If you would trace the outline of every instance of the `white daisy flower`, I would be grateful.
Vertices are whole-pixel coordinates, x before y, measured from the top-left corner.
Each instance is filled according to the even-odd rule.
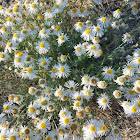
[[[77,22],[74,26],[74,27],[77,32],[81,32],[84,31],[85,27],[84,23],[80,22]]]
[[[103,27],[105,28],[109,27],[110,23],[109,19],[106,17],[99,17],[97,20],[98,24]]]
[[[17,43],[14,41],[13,41],[10,39],[6,44],[5,50],[7,51],[8,49],[9,53],[12,53],[12,50],[16,50],[17,48],[18,43]]]
[[[40,107],[44,110],[46,111],[49,104],[49,99],[50,101],[49,97],[41,97]]]
[[[123,33],[122,41],[125,43],[133,43],[133,41],[132,37],[129,33],[125,33],[124,35]]]
[[[67,116],[71,116],[71,112],[66,109],[67,108],[62,108],[59,113],[60,114],[58,114],[60,118],[65,118]]]
[[[4,15],[5,11],[5,9],[1,4],[0,6],[0,15]]]
[[[125,110],[125,114],[129,116],[127,117],[131,116],[134,116],[138,114],[139,112],[138,108],[136,107],[138,106],[134,104],[130,106],[129,109]]]
[[[87,29],[82,32],[81,39],[82,37],[85,41],[89,41],[93,39],[94,35],[94,34],[91,28],[89,28]]]
[[[68,14],[72,17],[77,17],[78,15],[77,16],[77,11],[74,7],[72,10],[71,8],[68,12]]]
[[[45,25],[47,26],[51,26],[52,23],[53,25],[53,17],[51,16],[46,16],[45,19]]]
[[[21,33],[22,32],[17,31],[13,34],[12,41],[18,42],[22,42],[24,39],[24,38]]]
[[[51,140],[55,139],[55,133],[53,131],[49,131],[45,138],[47,140]]]
[[[92,41],[94,44],[98,44],[100,41],[99,37],[94,37],[93,36]]]
[[[70,73],[70,71],[71,71],[69,66],[67,64],[63,65],[62,64],[58,64],[57,66],[57,70],[58,70],[56,74],[57,77],[60,78],[65,78],[69,77]]]
[[[65,7],[67,5],[68,1],[69,0],[56,0],[56,3],[62,5],[60,6]]]
[[[110,108],[109,104],[110,106],[110,101],[109,97],[105,94],[101,94],[101,95],[97,100],[98,105],[99,103],[99,108],[102,108],[104,111],[107,107]]]
[[[87,10],[83,8],[79,8],[81,9],[77,10],[77,15],[80,17],[85,17],[87,14]]]
[[[99,81],[99,79],[97,77],[93,76],[90,78],[90,86],[97,86],[97,84]]]
[[[50,103],[47,105],[47,109],[49,112],[53,112],[55,109],[55,104],[54,103]]]
[[[46,119],[42,119],[44,120],[41,120],[38,122],[36,127],[43,132],[47,132],[45,131],[50,130],[51,127],[50,122],[50,121]]]
[[[74,94],[78,86],[78,83],[73,82],[75,81],[70,80],[66,82],[64,86],[68,88],[66,91],[66,93],[67,91],[70,96]]]
[[[26,74],[28,78],[32,80],[37,77],[36,74],[37,74],[37,70],[34,70],[33,66],[31,64],[28,68],[27,66],[27,73]]]
[[[41,41],[40,43],[39,41],[36,47],[36,51],[37,50],[39,54],[45,54],[49,51],[50,47],[49,43],[46,41]]]
[[[121,91],[117,90],[116,89],[113,93],[113,96],[117,99],[121,98],[122,95]]]
[[[0,134],[0,136],[1,140],[6,140],[7,136],[7,131],[2,130]]]
[[[14,98],[14,103],[19,104],[21,104],[23,101],[23,96],[21,95],[16,95]]]
[[[66,62],[67,60],[67,56],[62,54],[61,54],[60,58],[61,62]]]
[[[86,47],[87,53],[88,53],[90,57],[94,55],[97,50],[99,49],[100,45],[98,44],[90,44]]]
[[[103,120],[99,120],[98,122],[97,135],[100,137],[106,135],[109,130],[108,130],[106,125],[105,125]]]
[[[90,82],[90,78],[89,75],[86,75],[82,76],[81,82],[82,81],[81,85],[85,85],[88,86]]]
[[[44,94],[46,97],[46,95],[50,96],[53,92],[54,89],[48,86],[46,86],[44,90]]]
[[[73,109],[76,110],[82,109],[81,108],[81,106],[82,102],[80,101],[74,101],[73,105]]]
[[[61,5],[57,3],[52,7],[52,9],[53,13],[57,14],[58,13],[62,13],[64,9],[65,8]]]
[[[80,93],[82,92],[75,92],[72,96],[73,99],[79,101],[81,101],[82,103],[83,99],[83,94]]]
[[[39,10],[38,5],[36,3],[32,3],[32,5],[31,3],[27,9],[27,12],[30,14],[37,14]]]
[[[55,64],[52,68],[50,72],[51,72],[51,78],[55,78],[57,75],[58,70],[58,66]]]
[[[140,48],[138,48],[134,50],[133,55],[135,57],[140,57]]]
[[[62,35],[59,35],[57,41],[58,39],[58,45],[60,46],[65,42],[69,40],[67,39],[69,39],[67,35],[64,34],[60,34]]]
[[[120,22],[118,21],[113,21],[111,25],[113,27],[111,28],[118,29],[120,28]]]
[[[122,13],[119,8],[118,10],[117,8],[117,10],[113,12],[113,17],[117,18],[121,18],[120,17]]]
[[[93,32],[94,36],[101,37],[104,35],[103,29],[102,26],[98,25],[97,26],[93,26]]]
[[[84,55],[86,51],[84,46],[81,44],[77,44],[79,45],[74,46],[75,51],[74,51],[76,56],[81,56],[83,53]]]
[[[57,88],[54,94],[54,95],[60,99],[62,98],[65,93],[64,88],[61,86],[58,87],[60,88]]]
[[[114,76],[115,71],[110,67],[103,67],[103,71],[105,71],[101,74],[103,75],[104,79],[109,80],[115,79],[114,78],[115,74]]]
[[[129,64],[125,66],[124,66],[123,70],[123,74],[126,75],[133,76],[135,71],[134,67],[132,66],[134,65]]]
[[[35,87],[29,87],[28,92],[29,94],[34,95],[35,95],[35,94],[37,90]]]
[[[38,37],[42,39],[43,40],[47,39],[49,36],[47,30],[46,31],[44,27],[43,29],[39,31]]]
[[[121,77],[117,77],[116,81],[115,79],[114,81],[119,85],[124,85],[125,80],[124,76],[119,76]]]
[[[99,81],[98,83],[97,81],[97,86],[102,89],[105,89],[107,85],[108,84],[104,81]]]
[[[4,14],[11,17],[13,16],[12,8],[10,7],[8,8],[7,8]]]
[[[40,87],[44,88],[46,83],[46,79],[39,79],[39,82],[38,83]]]
[[[83,97],[87,100],[89,101],[93,96],[94,95],[93,90],[89,87],[84,86],[82,91],[81,92],[83,93]]]
[[[3,61],[7,60],[9,57],[9,55],[8,54],[4,52],[0,52],[0,62]]]
[[[136,68],[138,68],[140,65],[140,57],[134,57],[132,61],[131,62],[132,65]]]
[[[113,135],[117,135],[116,136],[120,134],[120,129],[117,127],[112,128],[112,131],[111,131]]]
[[[50,60],[47,58],[40,58],[39,61],[39,65],[44,68],[47,69],[50,64]]]
[[[38,26],[31,26],[29,31],[31,35],[33,35],[38,33]]]
[[[60,123],[59,122],[60,126],[67,128],[69,128],[71,125],[73,121],[74,120],[70,117],[72,116],[67,116],[63,118],[62,116],[59,121]]]
[[[3,112],[6,113],[10,114],[11,112],[12,107],[12,103],[10,102],[6,102],[8,103],[4,103],[3,106]]]
[[[132,8],[131,12],[135,17],[137,15],[139,11],[138,10],[137,8]]]

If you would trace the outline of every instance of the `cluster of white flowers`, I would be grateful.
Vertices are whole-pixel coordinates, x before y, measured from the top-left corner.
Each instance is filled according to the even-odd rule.
[[[98,118],[93,112],[93,103],[94,96],[97,96],[97,101],[95,102],[102,111],[111,109],[111,98],[119,100],[119,104],[123,107],[124,111],[127,116],[133,116],[140,113],[140,49],[135,47],[132,56],[127,55],[125,65],[114,65],[112,54],[119,48],[124,49],[124,45],[132,45],[135,41],[133,35],[133,31],[129,32],[127,21],[123,19],[123,12],[131,12],[134,18],[138,18],[138,6],[137,2],[129,2],[125,1],[125,5],[133,10],[127,11],[117,9],[109,16],[102,15],[93,17],[94,7],[82,8],[78,9],[73,6],[69,7],[68,0],[56,0],[52,2],[50,7],[46,4],[45,0],[16,0],[17,2],[7,8],[0,5],[0,15],[1,19],[0,26],[0,44],[4,50],[0,52],[0,62],[2,61],[8,65],[11,65],[15,72],[22,80],[27,79],[33,82],[38,79],[38,85],[30,85],[28,91],[18,95],[12,93],[8,97],[8,102],[3,103],[3,111],[0,115],[0,140],[59,140],[93,140],[105,136],[110,133],[106,140],[121,140],[120,133],[120,129],[116,127],[112,128],[111,133],[109,127],[102,118]],[[111,31],[118,32],[121,44],[116,46],[111,42],[118,40],[112,37]],[[102,4],[102,0],[94,0],[94,3],[98,5]],[[115,46],[108,48],[109,41]],[[64,23],[68,21],[70,23]]]

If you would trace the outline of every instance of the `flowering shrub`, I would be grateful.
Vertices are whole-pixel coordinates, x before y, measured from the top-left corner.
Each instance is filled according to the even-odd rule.
[[[106,121],[95,115],[93,108],[93,98],[97,97],[97,106],[103,110],[110,109],[113,97],[122,106],[126,115],[132,117],[136,115],[140,112],[140,80],[139,76],[140,70],[140,50],[137,37],[139,28],[138,3],[125,0],[121,8],[102,15],[94,9],[95,5],[102,5],[102,0],[95,0],[90,8],[76,8],[75,4],[70,5],[68,0],[56,0],[46,4],[44,0],[36,1],[25,0],[21,1],[17,0],[18,2],[7,8],[0,5],[1,26],[0,33],[0,45],[1,43],[0,61],[4,61],[7,65],[4,69],[8,68],[13,71],[22,79],[30,79],[35,85],[22,90],[18,95],[12,94],[8,95],[8,102],[3,103],[3,111],[0,115],[0,139],[3,140],[55,140],[92,140],[104,136],[109,140],[118,140],[122,139],[119,135],[120,130],[118,127],[110,128],[106,125]],[[38,86],[34,83],[38,80]],[[134,21],[136,26],[132,26]]]

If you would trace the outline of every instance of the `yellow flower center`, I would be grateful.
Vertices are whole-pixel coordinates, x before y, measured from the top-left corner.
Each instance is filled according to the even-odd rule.
[[[62,116],[64,118],[66,115],[65,111],[64,113],[63,111],[61,114],[61,118]]]
[[[121,12],[120,9],[118,9],[115,11],[119,14]]]
[[[61,90],[58,90],[57,93],[60,97],[63,93]]]
[[[6,32],[6,27],[2,27],[1,30],[4,32]]]
[[[89,82],[89,78],[88,77],[84,77],[83,81],[84,79],[84,82]]]
[[[0,58],[4,58],[4,54],[0,54]]]
[[[7,125],[5,121],[3,124],[2,122],[2,127],[7,127]]]
[[[4,135],[2,135],[1,138],[1,140],[6,140],[6,136]]]
[[[118,26],[119,24],[119,22],[115,22],[115,25]]]
[[[132,107],[131,110],[133,113],[137,112],[137,108],[136,107]]]
[[[85,10],[82,8],[80,8],[80,12],[83,12]]]
[[[66,56],[64,55],[62,55],[61,58],[62,61],[65,61],[66,60]]]
[[[46,140],[52,140],[52,138],[51,137],[47,137]]]
[[[13,101],[14,100],[14,96],[10,95],[9,95],[8,99],[9,101]]]
[[[32,4],[31,6],[33,9],[36,8],[36,4]]]
[[[41,103],[43,104],[41,105],[47,105],[48,104],[47,100],[43,100]]]
[[[46,123],[41,123],[41,127],[43,130],[46,126]]]
[[[51,90],[50,89],[46,89],[46,93],[49,94],[51,93]]]
[[[10,13],[12,12],[12,9],[7,9],[7,12]]]
[[[2,37],[0,35],[0,41],[2,41]]]
[[[100,27],[96,27],[96,31],[100,31]]]
[[[137,62],[140,63],[140,59],[138,59]]]
[[[30,132],[29,128],[28,130],[27,128],[24,132],[25,134],[29,134]]]
[[[94,46],[93,44],[91,47],[91,50],[95,50],[96,48],[95,44]]]
[[[49,105],[48,109],[49,107],[49,110],[53,110],[53,105]]]
[[[14,12],[18,12],[18,8],[16,7],[14,8],[13,9]]]
[[[15,62],[17,62],[17,63],[21,62],[21,58],[15,58]]]
[[[131,71],[133,68],[130,64],[128,67],[127,65],[127,69]]]
[[[34,107],[30,107],[29,110],[31,113],[35,112],[35,108]]]
[[[76,102],[75,105],[75,107],[79,107],[80,106],[79,102]]]
[[[45,47],[45,44],[44,43],[40,43],[40,47],[43,48]]]
[[[42,61],[41,63],[42,65],[46,65],[47,64],[46,61]]]
[[[80,49],[82,48],[78,47],[75,49],[80,52],[82,50]]]
[[[120,92],[116,91],[118,92],[115,92],[115,96],[118,97],[120,97],[121,93],[120,95]]]
[[[8,110],[9,108],[10,107],[6,105],[5,107],[4,105],[4,110]]]
[[[132,35],[128,34],[125,36],[129,39],[132,37],[130,36]]]
[[[56,26],[55,30],[58,31],[60,30],[60,26]]]
[[[70,122],[69,118],[65,118],[64,121],[65,124],[69,124]]]
[[[26,34],[28,32],[26,31],[28,30],[24,29],[22,30],[23,34]]]
[[[16,136],[11,136],[10,140],[16,140]]]
[[[104,81],[100,83],[101,88],[102,87],[106,87],[104,86],[106,85]]]
[[[106,21],[106,17],[102,17],[102,21],[105,22]]]
[[[64,129],[60,129],[58,133],[60,134],[58,135],[64,135],[65,133]]]
[[[41,14],[40,13],[37,17],[38,21],[39,20],[43,19],[43,15]]]
[[[58,72],[57,71],[57,68],[53,68],[52,71],[54,73]]]
[[[31,73],[33,72],[33,68],[28,68],[28,72]]]
[[[76,89],[74,87],[70,87],[70,90],[73,91]]]
[[[59,5],[57,4],[53,5],[56,7],[54,8],[59,8]]]
[[[124,82],[124,79],[121,77],[120,76],[118,80],[122,83]]]
[[[97,80],[95,79],[91,79],[91,83],[93,84],[97,84]]]
[[[100,48],[100,50],[98,50],[98,54],[101,55],[103,54],[103,52]]]
[[[99,38],[97,37],[94,38],[95,43],[98,43],[99,42]]]
[[[16,96],[15,99],[16,102],[20,101],[21,97],[20,99],[20,96]]]
[[[118,129],[114,129],[114,133],[117,134],[119,134],[119,130]]]
[[[86,32],[85,33],[89,35],[91,32],[91,31],[92,30],[88,29],[84,31]]]
[[[86,113],[90,113],[90,108],[88,107],[86,107],[85,110]]]
[[[31,94],[35,92],[35,90],[32,86],[30,89],[29,87],[29,93]]]
[[[4,9],[3,8],[1,4],[0,6],[0,10]]]
[[[10,43],[9,41],[7,44],[8,47],[11,47],[12,45],[11,41]]]
[[[85,92],[85,96],[86,94],[87,96],[91,94],[92,93],[88,90],[86,90]]]
[[[79,102],[81,100],[81,96],[77,96],[76,100],[77,99]]]
[[[63,67],[61,67],[60,70],[60,72],[65,72],[65,68]]]
[[[74,13],[76,13],[77,10],[73,8],[71,11]]]
[[[23,52],[17,52],[16,55],[21,56],[23,55]]]
[[[46,18],[47,21],[50,21],[52,19],[50,18]]]
[[[60,38],[59,36],[60,40],[64,40],[64,36],[60,36]]]
[[[137,103],[140,108],[140,101],[137,102]]]
[[[102,131],[106,131],[107,127],[104,125],[102,125],[101,128]]]
[[[137,13],[139,11],[136,9],[134,9],[134,12]]]
[[[90,131],[95,132],[96,129],[95,126],[91,126],[90,129]]]
[[[102,103],[106,104],[107,103],[107,99],[102,99]]]
[[[134,94],[134,90],[132,88],[130,91],[129,89],[129,94],[133,95]]]
[[[32,26],[32,27],[29,28],[32,30],[36,29]]]
[[[82,21],[81,23],[80,21],[78,24],[79,27],[82,27],[83,25]]]
[[[111,69],[107,69],[107,73],[110,74],[112,74],[112,70]]]
[[[42,35],[43,34],[47,33],[46,32],[45,29],[41,30]]]
[[[15,32],[14,37],[17,38],[18,36],[17,32],[16,34]]]

